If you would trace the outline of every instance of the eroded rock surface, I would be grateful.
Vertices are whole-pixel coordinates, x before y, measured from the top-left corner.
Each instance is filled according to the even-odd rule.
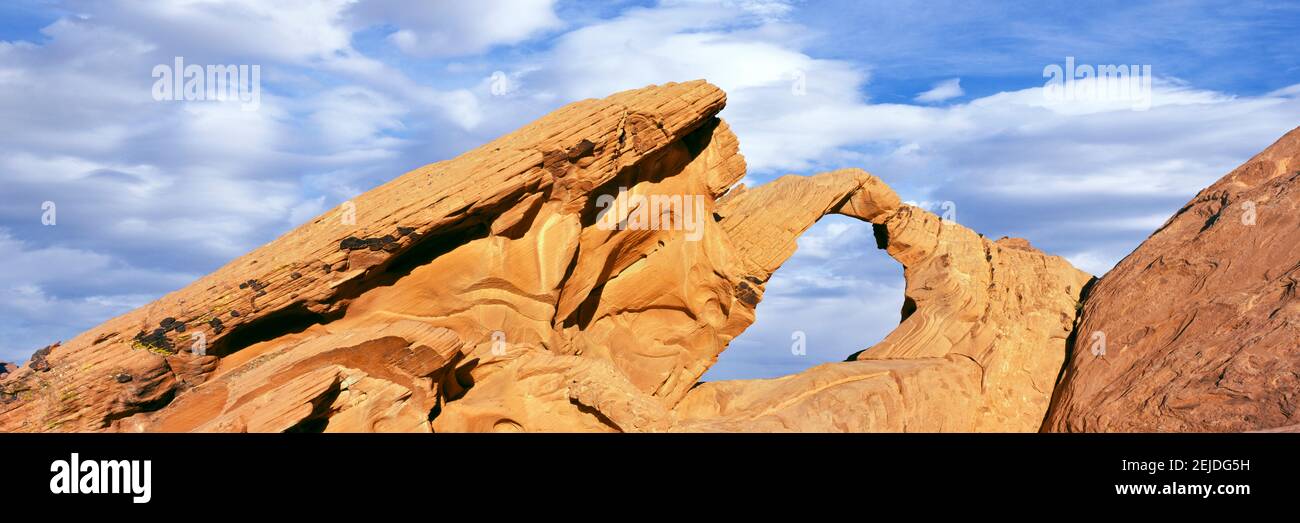
[[[1200,193],[1095,285],[1086,298],[1075,350],[1065,370],[1043,429],[1049,431],[1237,431],[1294,427],[1300,420],[1300,298],[1296,297],[1300,276],[1300,132],[1298,128]]]
[[[467,367],[491,367],[482,355],[492,346],[493,332],[505,332],[512,348],[563,352],[576,345],[565,332],[578,332],[578,309],[590,314],[589,295],[605,281],[681,231],[619,231],[615,234],[580,234],[595,221],[591,195],[608,185],[641,183],[639,191],[652,191],[664,178],[688,167],[700,173],[687,181],[718,193],[745,173],[733,135],[714,115],[725,105],[725,94],[714,86],[698,81],[658,86],[570,104],[522,128],[456,158],[416,169],[352,200],[180,290],[45,351],[1,384],[0,392],[12,400],[0,407],[0,430],[103,430],[137,416],[152,418],[155,410],[176,410],[181,396],[197,394],[207,381],[245,354],[289,352],[277,360],[303,360],[292,346],[311,346],[354,329],[370,329],[407,319],[454,331],[462,346],[451,359],[466,365],[455,369],[469,379]],[[575,263],[597,263],[601,272],[562,298],[559,294]],[[430,332],[401,338],[413,346],[443,347],[440,334]],[[215,400],[196,416],[213,419],[226,413]],[[153,427],[149,422],[133,419],[130,427]],[[579,256],[579,243],[589,244]]]
[[[873,222],[880,245],[905,267],[906,297],[901,325],[878,344],[853,356],[852,361],[821,365],[798,374],[769,380],[724,381],[699,385],[676,408],[679,430],[766,431],[1033,431],[1041,424],[1072,331],[1079,295],[1091,277],[1058,257],[1045,255],[1018,239],[988,240],[968,229],[916,207],[901,205],[887,188],[870,183],[834,210]],[[723,220],[780,229],[774,223],[799,223],[797,215],[812,216],[807,210],[822,208],[807,197],[826,184],[826,175],[810,178],[786,178],[736,197],[755,201],[753,205],[735,204],[759,215],[732,214]],[[769,262],[772,253],[783,253],[784,237],[756,251],[761,272],[770,273],[780,262]]]
[[[0,430],[237,431],[412,431],[935,430],[1034,430],[1040,424],[1086,275],[1015,240],[992,240],[906,204],[878,179],[858,169],[783,178],[754,189],[734,185],[746,174],[736,138],[718,117],[726,96],[714,86],[698,81],[655,86],[575,103],[459,157],[412,171],[314,220],[179,291],[38,354],[0,383]],[[796,249],[798,236],[830,212],[873,222],[882,247],[906,267],[909,300],[898,332],[850,360],[775,380],[696,383],[734,337],[751,324],[768,279]]]

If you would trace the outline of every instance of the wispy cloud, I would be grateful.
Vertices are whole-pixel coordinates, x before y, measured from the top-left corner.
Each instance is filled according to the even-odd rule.
[[[416,3],[399,0],[375,0],[352,4],[348,12],[354,28],[360,29],[375,25],[389,26],[395,28],[386,38],[393,45],[405,53],[422,57],[439,57],[467,55],[481,53],[495,46],[517,44],[541,33],[562,27],[563,23],[555,12],[555,0],[481,0],[473,2],[438,2]]]
[[[959,97],[965,94],[964,90],[960,87],[960,78],[952,78],[954,79],[945,80],[936,84],[929,90],[922,93],[915,97],[915,101],[923,103],[935,103],[944,101]]]

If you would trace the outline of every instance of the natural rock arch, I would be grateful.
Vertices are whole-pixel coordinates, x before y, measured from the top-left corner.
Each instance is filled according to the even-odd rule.
[[[735,135],[716,115],[726,101],[718,88],[699,81],[640,89],[573,104],[457,158],[417,169],[355,199],[357,224],[343,227],[328,213],[181,290],[87,332],[0,381],[0,430],[330,430],[351,431],[982,430],[1036,430],[1062,359],[1080,290],[1089,276],[1016,240],[991,241],[900,200],[882,181],[858,169],[779,179],[756,188],[732,187],[745,174]],[[795,250],[797,237],[828,212],[870,221],[888,254],[904,265],[908,296],[918,307],[893,334],[852,361],[823,365],[783,379],[696,383],[732,339],[751,324],[766,281]],[[699,238],[679,227],[631,228],[636,206],[615,211],[613,229],[598,225],[597,200],[621,189],[633,197],[699,196]],[[212,351],[195,350],[192,340],[201,335]],[[685,221],[684,207],[669,214]]]
[[[1041,423],[1073,324],[1078,295],[1090,278],[1061,258],[1043,255],[1022,240],[1004,239],[995,242],[917,207],[899,204],[896,196],[877,179],[857,170],[849,170],[809,177],[786,177],[751,191],[738,193],[730,205],[723,204],[724,223],[734,219],[733,238],[760,237],[762,231],[776,229],[778,237],[763,249],[737,248],[743,254],[752,253],[751,271],[766,278],[792,251],[786,247],[816,219],[832,211],[873,222],[881,247],[904,266],[908,300],[917,309],[880,343],[855,355],[856,361],[826,364],[795,375],[768,380],[746,380],[705,383],[694,389],[675,408],[677,430],[1033,431]]]

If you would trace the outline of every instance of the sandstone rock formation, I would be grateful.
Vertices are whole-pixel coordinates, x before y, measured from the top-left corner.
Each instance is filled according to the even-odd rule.
[[[495,431],[1036,430],[1062,360],[1078,297],[1089,276],[1019,240],[990,241],[963,227],[906,204],[878,179],[856,168],[808,177],[790,176],[753,189],[735,185],[746,173],[736,138],[718,117],[726,96],[713,85],[700,81],[649,87],[573,104],[457,158],[416,169],[353,200],[158,301],[41,351],[0,383],[0,430],[235,431]],[[849,361],[826,365],[787,378],[696,384],[731,340],[752,323],[767,280],[796,249],[798,236],[829,212],[873,222],[880,246],[906,267],[908,297],[899,331]]]
[[[990,241],[961,226],[912,206],[853,206],[873,211],[862,218],[873,221],[880,246],[905,267],[906,299],[901,326],[875,346],[856,355],[848,362],[822,365],[795,375],[775,379],[704,383],[692,391],[676,408],[680,430],[763,431],[1033,431],[1041,422],[1074,323],[1079,294],[1091,277],[1059,258],[1041,254],[1022,240],[1006,239]],[[820,177],[798,179],[786,178],[737,197],[752,200],[772,216],[785,207],[807,208],[786,186],[793,184],[813,185]]]
[[[1300,422],[1300,300],[1296,295],[1300,279],[1300,129],[1296,129],[1197,195],[1138,248],[1095,284],[1086,299],[1073,354],[1065,369],[1043,429],[1049,431],[1236,431],[1293,427]]]

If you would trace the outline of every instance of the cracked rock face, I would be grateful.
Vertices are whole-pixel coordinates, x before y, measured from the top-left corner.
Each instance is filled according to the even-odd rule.
[[[42,352],[0,382],[0,430],[227,431],[882,431],[1030,431],[1040,426],[1088,275],[1015,239],[992,241],[916,207],[906,205],[878,178],[856,169],[782,178],[757,188],[734,186],[746,173],[736,138],[718,115],[726,96],[714,86],[697,81],[644,88],[568,105],[530,125],[453,159],[429,165],[396,178],[176,292]],[[898,331],[847,360],[777,379],[696,383],[734,338],[752,323],[767,281],[796,250],[798,236],[830,212],[872,222],[880,247],[905,266],[908,299]]]
[[[1300,275],[1300,129],[1296,129],[1200,193],[1098,282],[1086,298],[1075,349],[1058,386],[1044,431],[1244,431],[1294,427],[1300,420],[1300,299],[1296,295]]]

